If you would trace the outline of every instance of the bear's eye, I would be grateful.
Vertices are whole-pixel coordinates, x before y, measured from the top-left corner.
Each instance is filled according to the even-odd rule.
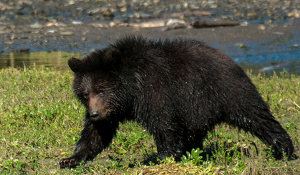
[[[89,95],[88,93],[83,93],[83,97],[86,99],[88,99]]]
[[[102,90],[100,90],[99,93],[100,96],[104,96],[105,92]]]

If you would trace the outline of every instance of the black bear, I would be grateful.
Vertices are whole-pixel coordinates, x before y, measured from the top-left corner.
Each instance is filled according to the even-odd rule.
[[[288,134],[270,113],[269,109],[251,81],[240,67],[233,62],[231,58],[215,49],[206,45],[202,41],[184,39],[162,40],[149,40],[142,37],[128,36],[103,49],[95,51],[82,59],[71,58],[68,63],[75,76],[73,84],[74,93],[86,108],[85,127],[82,132],[73,155],[69,158],[63,159],[59,162],[61,168],[77,166],[81,161],[91,160],[111,143],[120,122],[127,120],[135,120],[149,131],[153,135],[157,148],[159,159],[173,155],[178,158],[193,148],[203,148],[203,142],[208,132],[216,125],[223,122],[236,126],[256,136],[266,144],[271,145],[275,152],[276,159],[281,159],[284,151],[290,159],[294,149],[293,142]]]

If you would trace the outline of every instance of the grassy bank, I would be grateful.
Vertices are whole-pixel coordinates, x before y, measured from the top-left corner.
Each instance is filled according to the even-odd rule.
[[[96,174],[155,174],[159,172],[167,174],[205,174],[209,173],[230,174],[295,174],[300,173],[300,165],[299,160],[285,161],[275,161],[271,150],[255,137],[226,125],[217,126],[214,131],[210,133],[205,141],[204,158],[198,156],[200,151],[193,151],[184,158],[182,162],[176,162],[171,158],[155,161],[156,148],[152,138],[144,129],[132,122],[122,124],[113,144],[93,161],[74,169],[68,169],[60,170],[57,163],[60,159],[71,156],[83,125],[84,108],[76,99],[72,92],[71,84],[74,75],[70,72],[61,72],[53,69],[37,68],[33,67],[25,70],[9,68],[0,70],[0,173],[35,174],[74,174],[79,173]],[[276,118],[290,134],[295,144],[296,154],[299,155],[300,141],[300,96],[300,78],[285,73],[267,78],[261,75],[251,77]]]

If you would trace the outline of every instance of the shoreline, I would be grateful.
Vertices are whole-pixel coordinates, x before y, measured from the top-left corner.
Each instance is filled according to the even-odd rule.
[[[132,27],[113,27],[109,28],[99,27],[95,27],[88,24],[81,24],[79,25],[69,24],[64,27],[53,26],[47,27],[42,27],[37,29],[33,29],[27,26],[18,26],[13,32],[0,34],[0,52],[28,52],[51,51],[60,51],[84,53],[88,53],[94,49],[104,48],[107,45],[120,37],[127,35],[140,35],[151,39],[180,37],[201,40],[214,47],[216,42],[221,51],[224,51],[227,44],[247,43],[252,42],[256,43],[276,41],[289,37],[298,37],[300,30],[300,20],[294,20],[294,21],[282,24],[257,25],[251,23],[246,26],[223,27],[205,28],[176,29],[162,32],[161,27],[150,28]],[[18,32],[18,28],[22,27],[22,32]],[[46,33],[46,35],[39,35],[42,33]],[[50,33],[49,31],[54,31]]]
[[[258,43],[266,41],[274,41],[289,37],[293,37],[300,32],[300,2],[294,0],[286,1],[275,0],[269,1],[259,0],[253,1],[235,0],[221,1],[217,0],[201,1],[188,0],[184,1],[178,0],[148,0],[138,1],[128,0],[124,1],[106,0],[32,0],[1,0],[0,5],[0,52],[19,52],[62,51],[82,53],[88,53],[92,50],[102,48],[122,36],[132,34],[140,35],[150,38],[167,38],[181,37],[201,40],[214,47],[218,43],[217,48],[223,49],[228,44],[233,44],[250,42],[254,42]],[[203,20],[212,21],[235,21],[241,23],[241,26],[229,27],[197,28],[191,28],[190,24]],[[167,25],[167,20],[173,20],[173,26]],[[152,26],[161,26],[154,28],[146,28]],[[166,26],[168,31],[162,31]],[[126,26],[136,26],[134,27],[124,27]]]

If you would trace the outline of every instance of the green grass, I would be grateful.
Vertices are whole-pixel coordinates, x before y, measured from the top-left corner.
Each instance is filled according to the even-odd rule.
[[[285,161],[275,161],[271,150],[255,137],[226,125],[217,126],[214,131],[210,133],[205,141],[203,158],[199,157],[200,150],[193,150],[185,156],[181,162],[175,162],[172,157],[164,160],[155,161],[156,147],[152,137],[142,128],[132,121],[120,125],[120,129],[112,144],[92,161],[75,169],[59,169],[58,161],[71,155],[83,126],[84,107],[78,102],[73,94],[71,85],[73,77],[72,73],[68,71],[58,71],[54,69],[32,67],[25,70],[10,68],[0,70],[0,174],[7,174],[101,174],[209,174],[300,174],[300,165],[299,160]],[[291,136],[295,144],[296,154],[299,155],[300,139],[300,96],[300,78],[285,73],[267,78],[262,75],[250,76],[265,100],[269,105],[272,112]],[[145,165],[144,160],[149,164],[150,166]]]

